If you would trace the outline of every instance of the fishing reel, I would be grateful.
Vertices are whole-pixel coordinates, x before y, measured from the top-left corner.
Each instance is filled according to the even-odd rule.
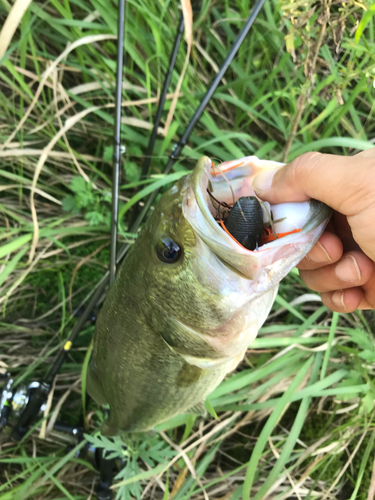
[[[5,384],[0,394],[0,432],[11,436],[12,440],[17,441],[21,440],[28,430],[28,423],[31,414],[35,420],[42,416],[45,410],[49,387],[45,382],[40,383],[35,380],[28,385],[24,383],[14,387],[14,381],[8,372],[4,375],[0,374],[0,379],[5,379]],[[112,492],[111,487],[114,475],[124,466],[123,459],[106,459],[103,455],[103,450],[87,442],[86,446],[77,452],[76,458],[80,457],[89,462],[99,471],[100,475],[99,482],[97,488],[97,500],[111,500],[112,496]],[[53,431],[72,436],[75,440],[67,446],[68,452],[84,439],[84,428],[80,426],[72,426],[58,421],[54,424]],[[34,409],[37,409],[35,414]]]
[[[7,379],[4,387],[0,395],[0,432],[6,427],[11,416],[14,420],[18,420],[21,415],[24,411],[31,397],[39,387],[40,383],[36,381],[31,382],[29,385],[23,384],[20,385],[15,388],[13,386],[14,382],[9,372],[1,377]],[[41,405],[39,413],[42,415],[46,407],[45,403]]]

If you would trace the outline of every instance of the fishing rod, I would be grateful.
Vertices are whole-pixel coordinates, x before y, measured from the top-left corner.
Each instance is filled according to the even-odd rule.
[[[119,0],[118,7],[118,28],[117,51],[116,78],[115,107],[114,146],[113,155],[112,190],[111,225],[110,250],[109,283],[110,288],[115,281],[116,271],[117,243],[118,221],[119,178],[121,154],[125,151],[121,144],[122,90],[123,68],[126,67],[126,62],[124,49],[125,13],[125,0]],[[115,466],[115,459],[105,459],[103,450],[99,450],[98,462],[99,476],[99,482],[96,490],[97,500],[111,500],[112,496],[111,486],[113,481],[113,473]]]
[[[27,398],[28,388],[23,386],[18,392],[22,393],[22,400],[26,401],[24,410],[20,415],[12,433],[12,438],[18,442],[23,437],[36,418],[47,397],[54,380],[79,334],[95,306],[103,294],[106,287],[114,281],[116,268],[125,256],[131,245],[124,244],[117,255],[116,249],[118,217],[119,170],[123,148],[121,144],[121,117],[122,81],[124,62],[124,50],[125,0],[119,0],[117,65],[116,76],[114,142],[112,198],[111,229],[111,240],[110,263],[109,269],[96,286],[87,306],[77,321],[68,339],[60,351],[45,378],[41,383],[35,381],[33,389]],[[154,148],[158,127],[159,127],[168,89],[173,71],[184,28],[184,20],[181,14],[167,72],[165,78],[152,133],[148,144],[147,153],[151,158]],[[16,387],[10,392],[8,385],[14,381],[9,379],[7,386],[4,390],[8,395],[3,404],[0,403],[0,430],[7,425],[17,391]],[[143,166],[142,175],[147,175],[151,159],[146,158]],[[131,232],[136,232],[140,225],[130,224]]]
[[[110,267],[109,265],[110,281],[110,287],[115,280],[116,260],[118,220],[119,175],[122,148],[121,147],[121,125],[122,109],[121,105],[122,99],[122,86],[123,68],[126,64],[124,49],[125,4],[125,0],[119,0],[118,7],[118,25],[116,79],[115,104],[115,118],[114,141],[113,163],[112,184],[112,199],[111,222]]]
[[[112,249],[116,247],[117,229],[118,189],[119,168],[121,156],[121,140],[120,136],[121,122],[121,92],[122,86],[118,80],[123,73],[117,68],[116,99],[115,140],[114,149],[114,172],[112,212],[117,212],[112,215],[111,234],[111,261],[110,268],[98,283],[85,309],[72,330],[70,336],[59,353],[42,383],[36,383],[25,402],[25,406],[12,432],[12,438],[17,441],[25,435],[32,424],[38,417],[41,407],[45,402],[54,380],[80,332],[98,301],[103,294],[106,287],[114,278],[115,270],[125,257],[130,247],[128,243],[123,245],[117,254]],[[193,130],[240,47],[254,22],[265,1],[266,0],[258,0],[254,6],[245,24],[236,39],[227,56],[190,121],[183,134],[170,155],[164,170],[164,175],[168,174],[179,157]],[[158,188],[147,198],[141,212],[137,210],[135,219],[130,226],[130,232],[136,233],[147,214],[159,191]],[[11,411],[13,401],[17,395],[17,390],[8,391],[8,395],[4,404],[0,409],[0,429],[6,425]],[[170,61],[170,71],[165,77],[170,79],[177,54],[179,41],[181,40],[183,25],[180,18],[180,21]],[[147,152],[150,162],[156,138],[157,126],[153,128]],[[120,28],[120,20],[125,18],[119,14],[119,33],[118,44],[123,45],[124,27],[122,22]],[[159,102],[155,123],[161,119],[162,109]],[[149,170],[150,164],[146,158],[143,168],[142,175]],[[116,62],[122,66],[123,56]],[[119,0],[119,10],[120,4],[124,4],[124,0]],[[163,91],[168,88],[165,82]]]
[[[174,44],[170,57],[169,68],[164,83],[159,101],[155,119],[151,136],[149,142],[141,173],[141,179],[144,180],[148,178],[149,171],[153,152],[156,140],[158,130],[164,108],[166,97],[177,55],[184,29],[184,19],[182,14],[181,14]],[[140,206],[138,203],[133,210],[130,217],[129,228],[132,227],[140,212]]]

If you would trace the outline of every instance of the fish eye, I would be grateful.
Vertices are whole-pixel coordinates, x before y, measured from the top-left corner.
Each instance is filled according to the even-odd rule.
[[[180,246],[170,238],[163,238],[157,246],[157,256],[162,262],[170,264],[178,261],[182,253]]]

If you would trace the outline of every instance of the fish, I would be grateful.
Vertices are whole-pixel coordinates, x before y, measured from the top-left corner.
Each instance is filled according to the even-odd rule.
[[[322,233],[331,216],[331,208],[315,200],[271,206],[260,200],[265,233],[253,251],[243,247],[228,230],[222,220],[218,203],[229,211],[241,197],[256,197],[251,183],[256,174],[266,169],[280,168],[283,164],[251,156],[214,165],[210,158],[202,156],[190,174],[183,177],[163,194],[122,264],[97,319],[92,355],[87,374],[87,391],[99,405],[109,405],[109,415],[102,425],[101,433],[107,437],[129,432],[145,432],[181,413],[205,414],[205,400],[225,377],[238,366],[268,315],[276,296],[279,282],[310,250]]]

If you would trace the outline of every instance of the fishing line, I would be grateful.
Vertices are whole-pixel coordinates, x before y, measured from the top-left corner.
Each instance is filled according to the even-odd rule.
[[[228,179],[219,165],[213,165],[213,171],[216,167],[217,168],[222,176],[225,180],[229,187],[231,191],[233,202],[233,207],[236,202],[234,192],[232,187]],[[237,165],[235,166],[240,166],[241,164]]]
[[[148,159],[167,159],[170,157],[167,155],[138,155],[128,154],[130,155],[125,155],[126,158]],[[177,160],[181,160],[188,161],[196,163],[198,159],[187,156],[181,156],[177,158]]]

